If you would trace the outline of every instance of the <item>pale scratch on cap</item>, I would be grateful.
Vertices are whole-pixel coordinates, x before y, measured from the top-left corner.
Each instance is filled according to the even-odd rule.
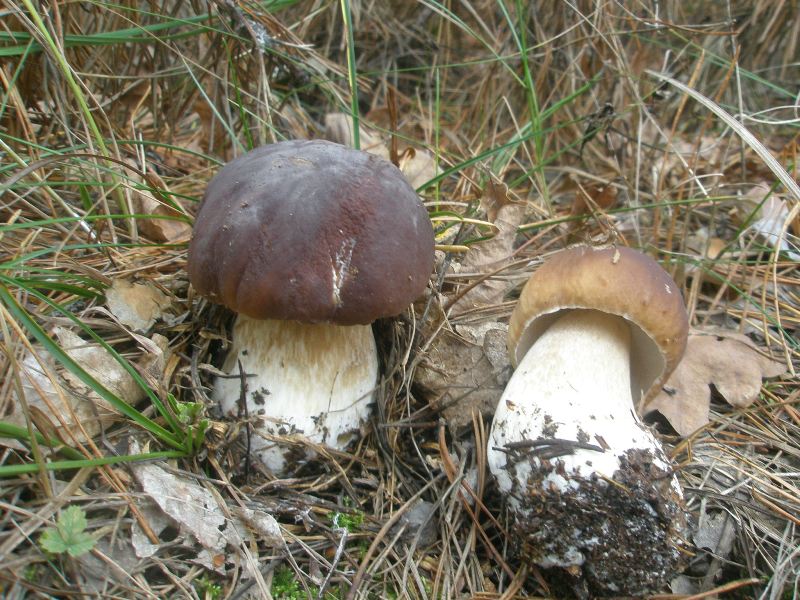
[[[336,307],[341,306],[341,291],[348,275],[353,252],[356,242],[356,238],[346,238],[343,242],[332,261],[332,298]]]

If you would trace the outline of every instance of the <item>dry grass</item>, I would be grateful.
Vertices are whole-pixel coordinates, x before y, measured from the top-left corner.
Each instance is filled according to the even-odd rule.
[[[194,295],[185,276],[186,232],[154,228],[142,201],[154,198],[175,223],[192,216],[205,184],[220,164],[254,146],[285,138],[322,137],[326,113],[350,110],[346,43],[339,3],[320,0],[300,2],[206,2],[34,3],[42,22],[30,19],[26,2],[8,0],[0,18],[3,36],[0,152],[2,289],[46,331],[80,321],[137,368],[157,398],[202,403],[213,422],[201,452],[169,464],[169,470],[210,490],[230,517],[245,508],[265,510],[280,521],[284,546],[252,541],[230,549],[225,576],[207,570],[192,559],[200,548],[191,536],[162,537],[155,555],[131,561],[129,541],[134,524],[148,530],[150,503],[125,465],[32,473],[3,479],[0,488],[0,589],[5,597],[259,597],[290,580],[300,596],[363,598],[521,598],[565,593],[562,582],[512,559],[499,501],[483,462],[489,420],[476,416],[464,432],[448,430],[414,381],[416,367],[438,335],[460,324],[508,319],[516,292],[542,256],[575,240],[619,242],[644,249],[661,261],[682,287],[694,326],[743,331],[790,369],[783,379],[766,384],[756,405],[736,411],[717,404],[711,423],[687,440],[673,439],[689,506],[699,520],[726,514],[733,535],[732,552],[722,557],[698,548],[690,567],[703,592],[727,585],[733,597],[800,598],[800,389],[797,384],[798,256],[779,251],[749,230],[763,196],[744,198],[757,185],[773,186],[788,208],[782,236],[797,251],[799,197],[780,180],[797,181],[797,49],[800,14],[792,2],[667,3],[644,0],[538,3],[480,2],[351,1],[362,121],[395,137],[398,148],[428,149],[439,160],[441,176],[422,192],[433,213],[487,219],[484,192],[491,182],[507,184],[509,197],[527,207],[506,267],[490,276],[510,289],[504,300],[480,309],[453,311],[452,300],[485,273],[451,271],[463,254],[443,254],[431,299],[403,317],[376,325],[385,374],[372,429],[349,454],[327,454],[282,481],[243,461],[242,424],[219,421],[207,395],[230,315]],[[104,290],[120,277],[150,283],[168,298],[165,314],[146,335],[133,333],[104,310]],[[32,337],[6,303],[0,314],[0,415],[18,411],[21,365]],[[81,505],[101,543],[83,559],[46,555],[37,540],[61,508]],[[148,441],[150,450],[169,449],[132,422],[120,420],[89,440],[76,437],[63,440],[88,458],[126,452],[131,438]],[[715,113],[661,78],[659,72],[681,82],[733,116],[778,160],[779,173]],[[439,232],[440,243],[472,246],[487,233],[481,225],[460,224]],[[0,447],[0,465],[32,463],[43,450],[10,443]],[[154,333],[166,338],[170,351],[155,374],[145,368]],[[32,413],[29,425],[52,437],[57,416]],[[142,412],[163,425],[163,416],[145,402]],[[417,523],[420,505],[430,510],[427,525]],[[349,531],[335,514],[351,515]]]

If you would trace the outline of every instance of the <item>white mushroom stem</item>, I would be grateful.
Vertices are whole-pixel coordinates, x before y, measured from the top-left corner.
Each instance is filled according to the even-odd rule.
[[[649,451],[657,468],[668,472],[669,464],[657,440],[635,414],[631,389],[630,328],[625,319],[597,311],[573,309],[557,319],[526,353],[513,375],[499,403],[492,426],[488,455],[489,466],[513,510],[530,503],[530,498],[545,491],[560,494],[575,492],[589,480],[602,485],[614,478],[621,465],[620,457],[632,450]],[[575,544],[556,550],[540,561],[543,566],[569,566],[583,563],[582,542],[578,539]],[[680,487],[675,482],[671,486],[679,495]]]
[[[343,326],[328,324],[306,324],[293,321],[259,320],[239,315],[234,326],[232,347],[223,367],[229,377],[219,377],[215,384],[214,399],[220,402],[223,412],[231,417],[245,417],[244,407],[240,407],[242,384],[239,363],[245,376],[247,414],[253,422],[251,449],[272,472],[282,473],[288,460],[306,456],[303,452],[291,454],[291,446],[280,443],[281,436],[301,435],[310,441],[336,449],[344,449],[367,418],[378,376],[378,361],[375,341],[370,325]]]

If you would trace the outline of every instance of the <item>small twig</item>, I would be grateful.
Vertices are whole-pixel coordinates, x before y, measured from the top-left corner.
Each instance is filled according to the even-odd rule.
[[[692,595],[682,595],[670,594],[647,596],[648,600],[702,600],[726,592],[750,585],[758,584],[762,581],[757,578],[751,578],[747,579],[737,580],[706,591]]]
[[[354,600],[372,557],[378,546],[393,526],[398,522],[400,518],[410,507],[414,506],[416,502],[427,490],[444,477],[444,473],[441,473],[430,481],[403,504],[378,532],[366,552],[353,579],[351,587],[346,596],[346,600]]]
[[[341,537],[336,550],[329,570],[319,589],[317,600],[322,600],[330,580],[334,572],[344,550],[348,536],[348,530],[344,527],[339,527],[333,530],[339,532]]]
[[[247,386],[246,377],[241,360],[237,358],[238,370],[238,374],[240,381],[239,412],[239,419],[244,415],[245,429],[246,448],[244,472],[246,482],[249,476],[250,466],[251,438],[252,432],[249,420],[249,413],[246,399],[247,391]]]
[[[509,456],[508,460],[512,464],[518,462],[531,455],[542,460],[547,460],[563,456],[574,454],[575,450],[581,449],[599,452],[606,452],[601,446],[578,441],[554,438],[548,439],[526,440],[508,443],[503,447],[493,447],[494,450],[505,453]]]

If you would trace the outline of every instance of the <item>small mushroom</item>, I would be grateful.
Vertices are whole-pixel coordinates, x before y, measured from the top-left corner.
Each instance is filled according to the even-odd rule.
[[[685,521],[681,490],[659,441],[637,416],[636,407],[655,394],[678,363],[685,348],[689,323],[679,288],[654,260],[629,248],[576,246],[553,255],[535,272],[525,286],[510,322],[508,344],[515,371],[498,405],[490,434],[488,462],[514,518],[513,537],[521,554],[542,567],[561,567],[582,572],[593,595],[639,595],[663,588],[680,563],[679,548]]]
[[[217,378],[213,395],[227,415],[244,414],[239,404],[243,380],[248,414],[257,418],[251,448],[273,472],[282,473],[291,457],[279,436],[299,433],[309,440],[342,450],[367,419],[378,377],[378,356],[370,323],[379,318],[398,314],[423,292],[433,267],[434,240],[431,222],[417,194],[394,165],[375,156],[326,141],[288,141],[257,148],[228,163],[209,183],[195,222],[188,263],[189,278],[197,291],[237,312],[232,345],[222,369],[230,376]]]

